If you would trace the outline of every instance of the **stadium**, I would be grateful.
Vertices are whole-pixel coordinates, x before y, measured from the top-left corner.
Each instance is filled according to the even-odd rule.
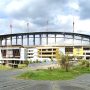
[[[40,60],[38,61],[49,60],[55,60],[57,59],[57,55],[61,53],[61,51],[64,55],[68,54],[71,58],[71,60],[87,59],[88,61],[90,58],[90,35],[76,33],[66,32],[30,32],[26,33],[20,33],[12,34],[0,35],[0,63],[3,64],[16,65],[24,63],[25,60],[31,61]]]

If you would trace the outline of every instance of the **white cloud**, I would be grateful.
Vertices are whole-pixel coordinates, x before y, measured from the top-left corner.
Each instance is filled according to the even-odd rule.
[[[61,31],[72,32],[73,26],[73,16],[72,11],[76,12],[75,13],[74,19],[75,23],[75,32],[84,33],[88,33],[90,29],[89,25],[90,21],[89,19],[81,20],[80,17],[80,13],[79,15],[77,11],[80,11],[81,8],[78,0],[60,0],[29,0],[9,0],[5,1],[5,0],[2,1],[0,0],[0,11],[1,11],[5,12],[1,15],[6,14],[4,15],[8,17],[1,18],[0,22],[1,28],[0,27],[1,34],[4,33],[8,33],[9,29],[9,24],[12,23],[13,25],[13,32],[16,33],[21,32],[25,32],[27,28],[26,24],[27,22],[27,18],[29,18],[29,23],[30,27],[29,27],[31,31],[46,31],[47,27],[48,27],[48,31]],[[46,25],[46,21],[45,17],[46,18],[49,20],[50,20],[48,26]],[[82,7],[84,5],[83,3]],[[89,3],[88,1],[87,3]]]
[[[70,1],[72,2],[68,2],[70,3],[68,4],[70,8],[74,9],[75,10],[79,10],[80,8],[78,2],[76,2]]]
[[[77,16],[78,17],[74,17],[75,27],[75,32],[87,34],[89,34],[90,30],[90,19],[86,20],[82,20]]]
[[[71,23],[73,18],[73,16],[71,15],[57,15],[57,23],[65,24],[69,22]]]
[[[25,5],[28,3],[27,0],[13,0],[8,4],[6,6],[5,11],[10,14],[12,14],[16,12],[20,12],[23,8],[24,10]]]

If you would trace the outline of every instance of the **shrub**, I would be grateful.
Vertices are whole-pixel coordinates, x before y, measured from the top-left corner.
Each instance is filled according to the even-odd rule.
[[[26,67],[28,65],[24,64],[19,64],[18,67],[19,68],[21,69]]]
[[[25,64],[28,66],[29,62],[28,60],[25,60],[24,63]]]
[[[89,61],[87,60],[81,60],[79,61],[79,65],[80,65],[84,67],[89,67],[90,65]]]
[[[46,60],[43,61],[46,62]]]
[[[86,61],[87,60],[82,60],[81,63],[81,65],[85,65]]]
[[[52,67],[48,67],[48,70],[52,71]]]
[[[86,65],[85,63],[86,67],[89,67],[90,65],[89,61],[86,61]]]
[[[55,60],[51,59],[52,62]]]
[[[30,59],[29,63],[32,64],[33,63]]]
[[[69,56],[67,55],[62,55],[61,58],[60,64],[62,67],[63,68],[68,72],[69,68]]]
[[[36,61],[33,61],[33,63],[36,63]]]
[[[41,63],[43,62],[39,61],[37,62]]]
[[[36,63],[39,63],[38,59],[37,58]]]

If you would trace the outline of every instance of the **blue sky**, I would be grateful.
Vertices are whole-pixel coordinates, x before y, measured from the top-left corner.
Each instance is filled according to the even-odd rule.
[[[76,33],[80,33],[89,34],[90,30],[90,0],[0,0],[0,34],[7,34],[11,32],[10,29],[9,25],[12,24],[13,28],[12,27],[13,33],[27,32],[27,21],[29,24],[29,31],[32,32],[36,31],[40,32],[42,31],[46,31],[48,27],[48,31],[60,31],[72,32],[72,27],[73,19],[74,17],[75,27],[75,31]],[[47,22],[48,20],[48,24],[47,26]]]

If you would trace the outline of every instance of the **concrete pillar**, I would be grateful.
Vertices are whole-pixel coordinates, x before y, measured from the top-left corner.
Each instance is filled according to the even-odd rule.
[[[21,42],[23,46],[23,34],[21,37]]]
[[[29,35],[27,35],[27,46],[29,46]]]
[[[33,45],[35,45],[35,33],[33,36]]]
[[[12,44],[12,35],[11,37],[11,46]]]
[[[40,58],[42,58],[42,48],[41,50],[41,54]]]
[[[64,35],[64,48],[65,46],[65,33]]]
[[[82,40],[83,42],[83,37],[81,37],[81,45],[83,45]]]
[[[74,33],[73,35],[73,48],[74,46]]]
[[[89,46],[90,44],[90,37],[89,39]]]
[[[53,60],[53,47],[52,50],[52,55],[51,59]]]
[[[40,39],[40,45],[42,45],[42,39],[41,34],[39,35]]]
[[[5,47],[7,44],[7,38],[5,38]]]
[[[46,34],[46,43],[48,46],[48,34]]]
[[[18,37],[16,35],[16,46],[17,44],[17,39]]]
[[[0,46],[2,46],[2,39],[0,39]]]
[[[56,43],[56,33],[55,35],[55,45]]]

